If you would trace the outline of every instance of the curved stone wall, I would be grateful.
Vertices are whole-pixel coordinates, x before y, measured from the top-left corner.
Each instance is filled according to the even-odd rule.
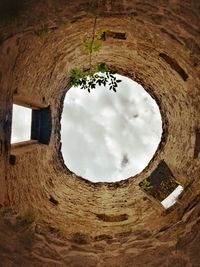
[[[154,158],[142,173],[125,181],[112,184],[105,183],[93,184],[71,173],[64,165],[60,151],[60,120],[64,96],[69,87],[69,77],[71,68],[77,66],[87,68],[85,55],[82,48],[81,36],[92,31],[97,1],[41,1],[26,1],[16,18],[9,15],[1,21],[0,30],[0,83],[1,87],[0,104],[1,108],[0,119],[0,203],[2,208],[0,242],[0,258],[3,266],[93,266],[193,266],[199,266],[199,247],[200,185],[199,181],[200,165],[199,147],[200,113],[200,63],[199,14],[200,4],[196,1],[181,1],[177,0],[161,1],[100,1],[99,14],[97,20],[97,30],[102,30],[125,34],[125,39],[109,37],[103,43],[103,48],[94,60],[94,64],[104,61],[120,73],[140,82],[157,101],[162,113],[164,131],[162,141]],[[10,142],[12,118],[12,102],[35,108],[51,107],[52,131],[49,145],[33,142],[11,147]],[[139,183],[150,176],[162,160],[167,164],[177,182],[184,186],[184,191],[175,205],[168,210],[164,210],[159,202],[140,189]],[[26,224],[28,211],[28,218],[34,217],[32,224]]]

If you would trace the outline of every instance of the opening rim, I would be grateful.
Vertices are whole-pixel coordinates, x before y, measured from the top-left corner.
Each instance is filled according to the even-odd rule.
[[[57,154],[58,152],[58,158],[61,164],[63,171],[67,174],[71,174],[76,179],[96,188],[100,186],[107,186],[111,188],[124,187],[129,185],[132,181],[137,179],[139,183],[139,177],[143,175],[148,169],[150,169],[154,162],[157,160],[160,153],[163,149],[167,141],[168,133],[168,121],[165,108],[161,101],[156,94],[155,91],[151,85],[146,83],[143,78],[138,76],[136,73],[127,71],[119,67],[109,65],[109,68],[115,69],[117,74],[124,76],[140,84],[144,89],[155,101],[159,109],[161,117],[162,123],[162,132],[160,140],[153,156],[145,168],[139,173],[133,176],[131,176],[123,180],[118,181],[114,182],[93,182],[83,177],[76,175],[73,171],[69,170],[65,163],[61,150],[62,143],[61,140],[61,121],[64,105],[64,100],[68,91],[72,87],[69,80],[68,80],[67,84],[64,88],[63,92],[61,95],[60,105],[59,112],[59,124],[56,130],[58,134],[58,148]]]

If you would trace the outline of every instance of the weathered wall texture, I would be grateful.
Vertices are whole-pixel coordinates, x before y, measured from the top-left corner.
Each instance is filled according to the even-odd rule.
[[[62,110],[62,101],[69,84],[70,69],[75,66],[87,67],[82,45],[81,36],[92,31],[96,1],[41,0],[37,1],[29,0],[24,6],[17,18],[10,17],[2,18],[0,27],[0,205],[2,209],[0,221],[0,266],[51,266],[96,267],[179,266],[200,266],[200,240],[200,156],[195,149],[199,142],[196,138],[200,127],[200,2],[195,0],[159,0],[154,1],[118,0],[114,1],[108,0],[100,1],[100,10],[97,22],[97,30],[108,30],[126,34],[126,40],[108,38],[103,44],[103,48],[93,63],[104,61],[110,66],[115,67],[119,73],[139,81],[156,99],[162,112],[164,132],[162,142],[154,158],[146,169],[140,174],[125,181],[114,184],[93,184],[77,177],[64,167],[60,151],[59,122]],[[37,144],[33,143],[25,146],[11,148],[10,142],[13,102],[33,107],[46,107],[50,105],[52,116],[52,133],[49,145]],[[177,181],[186,187],[176,206],[165,212],[159,203],[149,197],[140,188],[138,184],[155,170],[161,160],[166,162]],[[31,225],[26,224],[21,218],[27,217],[27,212],[35,217]],[[15,165],[10,158],[10,154],[15,156]]]

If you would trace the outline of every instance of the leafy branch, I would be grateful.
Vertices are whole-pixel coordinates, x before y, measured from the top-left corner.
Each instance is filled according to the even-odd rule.
[[[96,14],[93,26],[92,35],[91,37],[84,37],[83,40],[83,49],[89,59],[89,66],[88,70],[83,72],[78,68],[76,67],[71,70],[71,74],[70,79],[71,86],[75,86],[76,87],[80,86],[81,89],[86,89],[90,93],[92,89],[95,89],[97,85],[102,86],[100,85],[109,86],[109,90],[113,90],[115,93],[118,86],[118,83],[122,82],[113,75],[117,72],[115,70],[111,70],[107,68],[105,63],[101,63],[94,67],[93,68],[92,61],[92,57],[94,53],[98,53],[101,50],[102,46],[102,37],[104,33],[104,31],[100,31],[96,33],[97,16]]]
[[[89,68],[91,71],[92,60],[92,56],[93,48],[95,37],[95,31],[97,19],[97,16],[95,16],[94,25],[93,26],[93,30],[91,44],[89,52]]]
[[[92,69],[94,70],[89,69],[88,71],[84,72],[77,68],[73,68],[71,71],[71,85],[75,86],[76,87],[80,86],[81,89],[87,89],[90,94],[91,90],[96,88],[96,85],[103,86],[109,85],[109,90],[113,90],[115,93],[118,86],[118,83],[122,82],[113,75],[116,73],[114,70],[108,70],[105,65],[105,63],[102,63],[98,64],[97,69]]]

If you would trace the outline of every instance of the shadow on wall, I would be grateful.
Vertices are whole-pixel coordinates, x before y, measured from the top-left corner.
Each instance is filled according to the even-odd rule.
[[[0,22],[6,22],[12,20],[13,20],[19,16],[21,12],[24,8],[26,0],[1,0],[0,3]]]

